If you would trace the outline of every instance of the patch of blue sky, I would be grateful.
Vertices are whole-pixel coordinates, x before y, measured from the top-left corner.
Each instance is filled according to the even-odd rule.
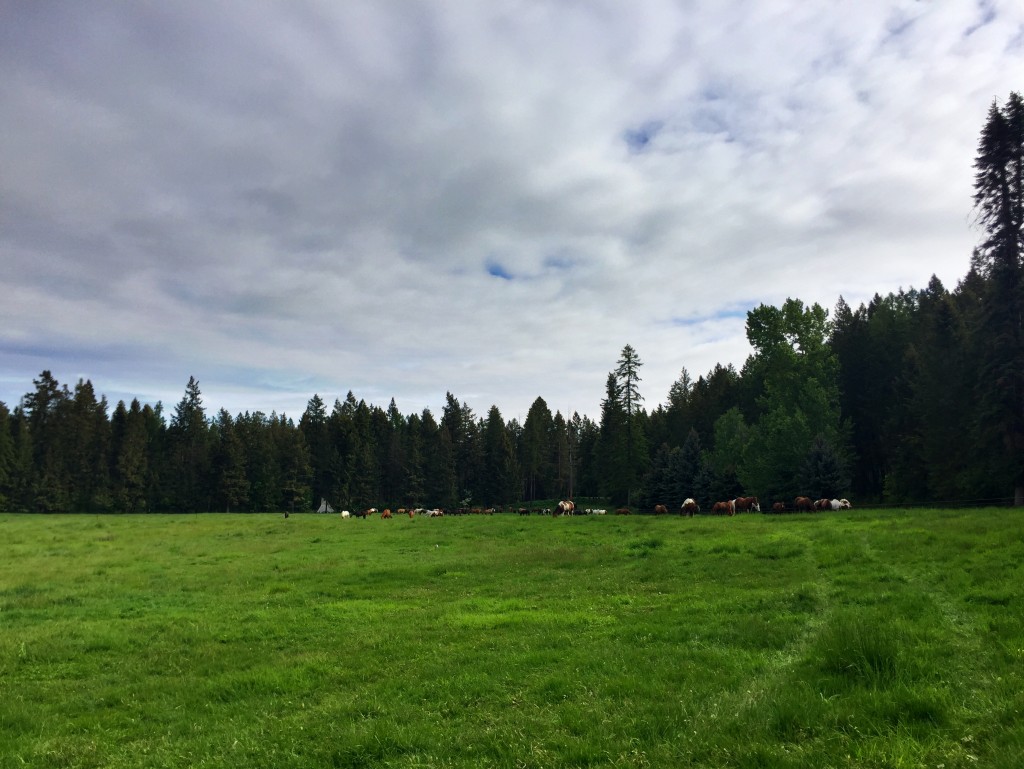
[[[650,120],[635,128],[630,128],[623,132],[623,139],[631,152],[638,153],[645,151],[654,140],[664,127],[663,121],[657,120]]]
[[[698,326],[707,323],[724,320],[742,319],[746,318],[750,308],[744,307],[729,307],[708,315],[696,316],[672,316],[669,320],[671,325],[679,327],[689,327]]]
[[[508,281],[514,280],[514,275],[503,265],[494,259],[489,259],[486,264],[486,270],[489,275]]]

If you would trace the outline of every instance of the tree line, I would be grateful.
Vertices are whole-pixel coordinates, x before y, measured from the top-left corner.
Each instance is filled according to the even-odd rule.
[[[522,422],[504,419],[496,405],[483,418],[449,392],[439,419],[429,411],[403,416],[393,400],[385,410],[349,395],[331,406],[314,394],[298,421],[275,413],[207,414],[197,380],[190,378],[181,401],[166,416],[162,404],[110,404],[84,379],[70,389],[44,370],[17,406],[0,405],[0,509],[15,511],[270,511],[311,509],[323,498],[344,507],[500,505],[553,498],[598,497],[644,509],[693,497],[703,504],[745,493],[790,503],[795,496],[850,497],[860,502],[937,503],[975,500],[1024,502],[1024,102],[1013,92],[1003,106],[994,101],[980,136],[975,165],[974,216],[982,236],[963,279],[950,291],[934,275],[925,288],[893,292],[852,308],[840,297],[833,312],[790,298],[779,307],[760,305],[747,315],[746,334],[753,351],[741,368],[718,365],[695,380],[685,368],[657,407],[644,408],[640,355],[628,344],[607,378],[598,421],[552,411],[539,396]]]

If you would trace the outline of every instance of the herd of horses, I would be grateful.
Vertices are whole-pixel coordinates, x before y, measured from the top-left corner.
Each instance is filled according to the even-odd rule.
[[[797,512],[811,512],[829,510],[851,509],[852,505],[848,499],[829,499],[825,498],[814,500],[804,496],[798,496],[791,507],[780,501],[774,502],[769,510],[763,511],[778,514],[792,511]],[[731,516],[743,512],[762,512],[758,497],[738,497],[734,499],[714,502],[709,513],[716,515],[727,515]],[[687,498],[680,507],[680,514],[692,516],[701,512],[699,504],[693,498]],[[664,505],[655,505],[655,514],[668,512]]]
[[[448,512],[439,508],[399,508],[394,511],[388,508],[381,511],[374,507],[354,512],[343,510],[339,514],[342,519],[357,518],[365,519],[379,513],[381,519],[391,519],[396,516],[406,516],[441,517],[446,515],[489,515],[499,511],[495,508],[456,508]],[[805,496],[797,496],[791,507],[781,502],[774,502],[770,509],[763,511],[772,513],[805,512],[851,509],[852,505],[848,499],[829,499],[825,498],[814,500]],[[708,512],[712,515],[732,516],[745,512],[762,512],[759,500],[755,495],[714,502]],[[572,516],[577,514],[594,515],[603,515],[608,512],[604,509],[587,508],[579,511],[572,500],[562,500],[552,509],[539,509],[519,508],[514,511],[522,515],[528,515],[533,512],[555,516]],[[691,517],[702,512],[699,502],[688,497],[679,508],[679,515]],[[662,503],[653,506],[653,515],[667,515],[670,509]],[[617,515],[629,515],[633,512],[627,507],[620,507],[613,512]]]

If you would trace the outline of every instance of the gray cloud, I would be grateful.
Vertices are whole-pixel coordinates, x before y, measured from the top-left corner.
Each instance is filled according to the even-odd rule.
[[[1013,2],[929,4],[899,0],[844,6],[765,2],[730,11],[713,2],[455,3],[13,4],[0,27],[0,296],[0,401],[15,402],[43,367],[63,381],[90,376],[100,391],[177,402],[189,375],[198,376],[210,407],[299,413],[315,391],[330,401],[350,391],[382,406],[394,396],[402,412],[440,409],[449,390],[482,414],[495,403],[506,418],[523,416],[534,398],[596,417],[607,373],[627,342],[641,353],[646,403],[659,404],[684,364],[694,375],[746,357],[744,311],[793,296],[832,307],[841,294],[852,303],[938,276],[949,285],[963,275],[978,234],[969,227],[973,153],[988,105],[1007,96],[1024,64],[1024,11]]]

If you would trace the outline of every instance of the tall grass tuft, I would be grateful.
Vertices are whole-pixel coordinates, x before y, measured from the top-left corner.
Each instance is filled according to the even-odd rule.
[[[848,610],[832,616],[823,627],[814,645],[821,671],[854,684],[886,685],[896,681],[908,673],[904,650],[907,644],[906,634],[891,617],[880,611]]]

